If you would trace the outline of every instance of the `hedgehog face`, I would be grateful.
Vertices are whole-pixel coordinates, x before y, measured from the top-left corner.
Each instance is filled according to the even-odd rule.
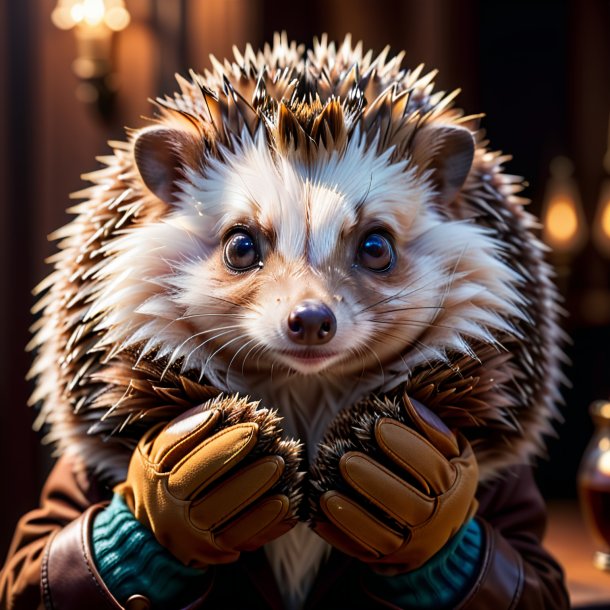
[[[306,374],[337,369],[359,369],[377,366],[416,337],[433,313],[430,308],[413,307],[410,313],[413,326],[402,325],[398,311],[386,315],[383,326],[376,323],[380,308],[387,310],[412,276],[420,271],[415,263],[408,264],[407,246],[427,225],[426,198],[430,196],[428,185],[406,169],[404,163],[390,164],[386,155],[379,156],[354,142],[342,155],[323,155],[319,162],[304,164],[289,156],[274,159],[264,141],[250,145],[185,186],[178,214],[187,217],[197,208],[203,216],[200,231],[205,235],[215,234],[216,245],[205,260],[186,266],[177,287],[178,302],[197,329],[211,339],[215,329],[224,334],[210,341],[210,348],[218,349],[218,357],[242,371],[252,367],[284,367]],[[224,302],[227,306],[227,319],[204,315]],[[235,328],[225,328],[235,314]]]
[[[441,208],[465,180],[473,153],[472,137],[465,129],[439,126],[419,141],[424,142],[429,166],[433,148],[434,174],[416,164],[423,155],[416,142],[404,160],[392,157],[393,149],[379,150],[354,133],[341,149],[320,147],[315,155],[303,156],[297,148],[272,147],[261,129],[253,138],[244,132],[232,148],[206,155],[205,140],[187,132],[162,128],[143,131],[135,143],[135,159],[145,184],[172,206],[161,222],[140,227],[115,244],[115,257],[101,271],[112,277],[130,276],[129,288],[106,297],[108,336],[114,343],[145,345],[141,354],[153,353],[202,376],[221,370],[230,387],[230,376],[285,369],[303,374],[384,374],[385,365],[398,359],[442,357],[447,350],[468,351],[468,339],[492,341],[490,329],[507,330],[508,311],[515,316],[514,274],[497,258],[497,245],[481,227],[450,218]]]

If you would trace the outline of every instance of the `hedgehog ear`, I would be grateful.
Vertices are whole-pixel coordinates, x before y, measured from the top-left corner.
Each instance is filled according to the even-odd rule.
[[[475,149],[475,142],[472,134],[468,129],[456,126],[438,125],[429,125],[424,127],[415,135],[412,150],[413,158],[417,166],[425,170],[432,170],[432,181],[437,190],[439,203],[444,205],[452,202],[464,183],[471,168]]]
[[[170,203],[176,187],[176,181],[184,177],[185,169],[189,167],[195,169],[201,167],[205,145],[200,136],[185,130],[163,127],[153,127],[140,132],[134,140],[134,157],[136,166],[144,183],[149,190],[163,201]]]

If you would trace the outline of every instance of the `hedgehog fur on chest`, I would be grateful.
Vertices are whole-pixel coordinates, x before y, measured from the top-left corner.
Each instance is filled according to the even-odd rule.
[[[51,275],[38,287],[40,316],[31,345],[38,352],[31,373],[37,384],[31,402],[41,405],[37,425],[48,424],[48,437],[60,453],[73,452],[101,477],[115,483],[124,477],[132,449],[146,429],[206,400],[239,392],[278,412],[285,435],[304,442],[309,461],[314,461],[322,438],[328,451],[341,446],[341,426],[330,426],[335,417],[373,395],[397,397],[404,391],[434,410],[451,428],[460,428],[474,446],[484,481],[508,465],[528,461],[541,450],[556,413],[561,358],[555,290],[534,229],[536,220],[524,209],[520,180],[503,172],[505,157],[487,147],[475,116],[466,116],[453,105],[455,93],[434,92],[434,72],[402,67],[403,53],[390,59],[387,49],[376,57],[348,38],[338,47],[323,37],[308,51],[280,36],[258,53],[249,46],[232,61],[213,61],[212,70],[178,79],[179,93],[156,101],[157,115],[152,124],[129,132],[127,142],[111,142],[112,153],[101,159],[105,167],[86,176],[93,185],[75,195],[84,200],[71,209],[76,217],[54,235],[59,245]],[[319,560],[288,579],[292,607],[299,607],[326,548],[317,549]],[[294,556],[276,561],[276,575],[291,570]],[[367,419],[361,406],[353,416]],[[300,525],[298,536],[313,535]]]

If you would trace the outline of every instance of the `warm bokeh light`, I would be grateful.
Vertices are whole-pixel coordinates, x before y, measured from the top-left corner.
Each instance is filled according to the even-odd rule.
[[[610,402],[605,402],[599,409],[599,413],[603,418],[608,419],[610,420]]]
[[[75,25],[75,21],[71,13],[71,9],[64,6],[58,5],[53,11],[51,15],[51,19],[55,26],[61,29],[67,30],[71,28]]]
[[[104,0],[85,0],[82,4],[83,10],[83,21],[89,25],[94,26],[98,26],[104,19],[105,9]]]
[[[557,252],[573,254],[582,246],[586,238],[586,228],[583,215],[576,197],[567,187],[558,189],[548,198],[542,214],[543,228],[543,240]]]
[[[70,29],[76,26],[90,27],[95,28],[104,25],[111,30],[119,31],[127,27],[130,21],[130,16],[122,0],[58,0],[57,5],[53,11],[51,17],[54,24],[61,29]]]
[[[606,236],[610,239],[610,198],[604,205],[604,206],[601,218],[601,226],[602,230]]]
[[[574,204],[571,200],[561,198],[552,201],[549,207],[545,225],[549,234],[553,241],[563,242],[567,242],[573,239],[578,230],[578,220]]]
[[[602,185],[600,192],[600,196],[593,226],[593,240],[598,251],[606,256],[610,257],[610,180],[606,179]]]
[[[83,4],[76,3],[71,7],[70,12],[70,16],[74,24],[82,22],[84,17],[85,12]]]
[[[557,253],[572,255],[584,245],[587,234],[585,222],[576,185],[572,176],[573,172],[573,164],[567,157],[556,157],[550,164],[551,177],[548,184],[541,217],[543,225],[542,239]]]
[[[112,31],[119,31],[127,27],[130,21],[130,16],[127,10],[123,7],[119,6],[114,6],[116,7],[109,8],[105,16],[105,23]]]

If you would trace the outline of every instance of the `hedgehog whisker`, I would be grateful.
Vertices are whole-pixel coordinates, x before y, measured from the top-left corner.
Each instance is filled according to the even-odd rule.
[[[258,349],[259,351],[263,348],[263,344],[259,342],[253,345],[248,351],[244,357],[242,361],[241,371],[243,376],[245,373],[245,365],[248,360],[248,359],[253,352],[255,356],[257,352]]]
[[[417,338],[412,338],[405,343],[405,348],[411,348],[416,349],[419,354],[423,357],[427,364],[431,367],[432,365],[429,360],[426,356],[424,351],[425,350],[421,349],[426,347],[424,343]],[[381,330],[376,328],[376,334],[385,335],[389,337],[401,340],[404,340],[404,338]],[[406,362],[401,352],[399,356],[405,365],[406,367]],[[381,341],[375,337],[373,337],[373,340],[381,344]]]
[[[416,349],[419,354],[423,357],[429,367],[432,368],[432,364],[429,359],[425,354],[426,345],[418,339],[414,339],[414,340],[410,342],[410,346],[415,349]]]
[[[244,372],[244,368],[246,363],[250,357],[253,359],[259,354],[259,359],[265,349],[265,344],[260,343],[252,347],[248,352],[244,358],[244,360],[242,363],[242,373]],[[260,365],[257,359],[256,367],[258,372],[260,370]]]
[[[248,351],[244,357],[242,363],[241,372],[243,376],[245,374],[244,370],[245,364],[247,360],[251,353],[257,349],[262,349],[266,346],[263,344],[259,342],[255,342],[255,343]]]
[[[445,325],[422,322],[412,320],[396,321],[388,321],[376,320],[374,324],[385,324],[393,326],[404,326],[414,328],[422,328],[427,330],[432,329],[442,329],[451,331],[461,336],[463,335],[460,330],[456,327]],[[502,345],[495,339],[492,341],[486,341],[491,345]],[[476,359],[476,354],[470,351],[466,354],[475,359]],[[419,334],[419,336],[425,335],[425,332]]]
[[[373,341],[380,343],[383,342],[377,338],[377,335],[380,335],[399,340],[400,341],[404,341],[404,338],[398,335],[377,329],[374,338],[373,336]],[[407,366],[407,364],[402,353],[399,352],[399,356],[405,366]],[[425,358],[424,354],[415,346],[422,355]],[[419,340],[415,339],[416,342],[421,343]],[[408,346],[411,343],[407,343]]]
[[[176,360],[181,349],[188,342],[200,336],[216,331],[236,328],[240,328],[240,325],[229,325],[231,326],[217,327],[196,333],[190,336],[173,349],[171,356],[168,359],[168,361],[161,374],[161,378],[162,380],[171,366]],[[186,363],[192,354],[194,352],[190,352],[187,356],[185,362]],[[169,327],[171,323],[165,327],[165,328]]]
[[[239,329],[240,327],[236,325],[230,327],[218,328],[208,330],[193,336],[188,339],[181,345],[183,345],[189,340],[201,335],[220,330],[225,330],[221,332],[197,345],[185,356],[183,368],[186,368],[190,359],[196,351],[210,342],[220,337],[235,331],[234,329]],[[169,365],[175,359],[180,348],[178,346],[172,354]]]
[[[422,310],[435,309],[433,310],[445,309],[444,306],[418,306],[414,307],[403,307],[394,309],[384,310],[375,313],[384,314],[405,311],[411,311]]]
[[[236,331],[234,330],[226,330],[223,332],[219,333],[216,335],[199,344],[188,353],[186,357],[186,361],[188,362],[194,353],[208,343],[220,337],[224,336]],[[200,378],[202,378],[202,374]],[[240,327],[235,327],[238,328]]]
[[[381,361],[379,357],[373,348],[367,345],[363,345],[362,347],[365,348],[373,354],[379,365],[380,373],[381,371],[382,379],[381,384],[383,384],[385,380],[385,373],[382,362]]]
[[[223,317],[237,319],[245,319],[249,317],[242,314],[232,313],[201,313],[199,314],[194,314],[184,315],[179,317],[174,321],[180,321],[206,317]]]
[[[206,298],[208,298],[216,300],[224,303],[229,304],[237,308],[244,307],[244,304],[235,302],[224,298],[218,297],[214,295],[206,295]]]
[[[446,300],[450,290],[453,285],[457,271],[458,266],[460,263],[467,249],[467,245],[465,245],[457,258],[455,263],[450,277],[446,285],[443,293],[440,300],[440,305],[443,306]],[[432,322],[437,318],[438,314],[438,310],[433,318]]]
[[[407,326],[419,328],[428,328],[443,329],[458,332],[458,328],[453,326],[431,323],[423,321],[413,320],[381,320],[377,319],[372,321],[375,324],[383,324],[397,326]]]
[[[263,355],[270,351],[270,347],[268,346],[262,345],[262,348],[259,353],[257,359],[257,370],[260,371],[260,360]]]
[[[227,382],[227,386],[229,386],[230,369],[233,363],[241,351],[249,345],[258,341],[255,337],[244,343],[235,353],[231,359],[227,368],[226,378]]]
[[[230,329],[241,328],[241,325],[237,324],[225,326],[220,327],[216,327],[198,332],[190,336],[179,344],[174,350],[174,352],[179,351],[182,347],[190,341],[200,336],[222,330],[226,330]]]
[[[173,325],[180,321],[182,321],[190,318],[192,316],[181,316],[174,319],[167,323],[161,330],[158,334],[161,334]],[[175,355],[180,348],[184,345],[190,340],[199,335],[192,335],[184,341],[178,346],[173,350],[172,355],[169,360],[168,367],[175,361]],[[196,314],[201,316],[208,315],[216,315],[224,317],[233,317],[238,318],[238,314],[228,314]],[[144,350],[138,359],[137,363],[146,355],[146,350]],[[216,328],[209,331],[202,331],[205,332],[212,332],[215,330],[219,330],[219,328]],[[167,366],[163,372],[164,375],[167,371]]]
[[[357,314],[365,312],[381,304],[397,299],[403,299],[413,295],[435,283],[438,280],[431,280],[420,286],[417,286],[408,291],[413,284],[418,282],[429,274],[423,274],[415,279],[409,281],[409,286],[407,286],[389,296],[382,299],[356,312]]]
[[[364,357],[365,351],[359,346],[355,346],[349,350],[347,353],[352,354],[356,357],[361,361],[362,365],[361,371],[356,385],[359,385],[362,381],[364,377],[364,374],[366,370],[366,361]]]
[[[226,342],[222,345],[208,357],[205,363],[201,373],[201,377],[202,379],[208,365],[211,361],[219,352],[223,350],[231,344],[235,342],[248,336],[246,333],[244,333]]]

